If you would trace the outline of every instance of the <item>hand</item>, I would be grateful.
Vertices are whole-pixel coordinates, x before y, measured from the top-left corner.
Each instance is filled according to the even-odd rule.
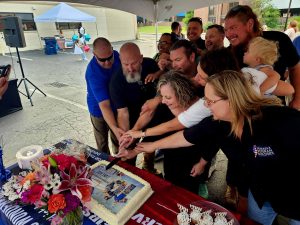
[[[134,150],[119,149],[119,153],[116,155],[114,156],[117,157],[122,158],[122,160],[131,159],[133,158],[138,154],[140,153]]]
[[[140,116],[143,115],[143,114],[148,112],[151,117],[154,113],[157,107],[161,101],[161,99],[157,97],[154,98],[149,100],[148,100],[144,103],[141,109]]]
[[[157,79],[158,79],[160,74],[156,73],[151,73],[150,75],[149,73],[145,79],[145,84],[150,83],[148,82],[153,82]]]
[[[118,141],[120,141],[120,139],[125,132],[120,128],[118,127],[113,128],[112,130]]]
[[[289,106],[292,108],[296,108],[294,109],[300,110],[300,100],[298,101],[296,101],[295,97],[289,104]]]
[[[120,149],[125,148],[125,149],[129,147],[127,146],[129,146],[136,140],[130,136],[123,135],[120,139],[119,143],[119,147]]]
[[[170,68],[171,64],[170,60],[166,59],[161,59],[158,61],[158,65],[161,71],[162,70],[163,71],[169,68]]]
[[[154,142],[141,142],[143,143],[138,143],[134,150],[138,152],[142,152],[151,153],[155,151],[156,149],[155,144],[154,146]]]
[[[126,132],[123,136],[127,137],[136,138],[134,139],[139,138],[143,136],[143,132],[140,130],[130,130]]]
[[[1,98],[4,94],[8,87],[8,82],[6,78],[5,77],[1,77],[0,80],[0,100]]]
[[[195,177],[201,175],[204,171],[205,165],[204,165],[199,162],[198,163],[194,165],[191,171],[190,176]]]

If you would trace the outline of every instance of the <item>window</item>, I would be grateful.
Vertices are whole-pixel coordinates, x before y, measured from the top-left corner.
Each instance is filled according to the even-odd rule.
[[[78,26],[79,28],[82,24],[80,22],[78,23],[70,23],[60,22],[56,22],[56,26],[57,30],[67,30],[78,29]]]
[[[215,14],[215,6],[209,6],[209,14],[210,16],[214,16]]]
[[[4,13],[0,12],[0,18],[10,16],[16,16],[20,18],[21,18],[22,22],[23,30],[26,31],[36,30],[36,25],[33,18],[33,14],[31,13],[10,13],[6,12]]]

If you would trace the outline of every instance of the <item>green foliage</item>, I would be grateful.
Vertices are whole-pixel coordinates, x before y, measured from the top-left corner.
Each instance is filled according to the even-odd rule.
[[[279,9],[275,8],[271,3],[273,2],[270,0],[254,0],[252,1],[251,2],[251,6],[253,10],[257,15],[258,17],[259,22],[260,20],[261,25],[265,24],[270,28],[278,28],[279,24],[280,13]]]
[[[188,11],[182,21],[186,24],[184,25],[187,25],[189,20],[193,17],[194,17],[194,11]]]
[[[209,21],[205,24],[204,24],[203,29],[206,33],[208,26],[213,25],[213,23]]]
[[[280,12],[280,11],[272,6],[267,6],[262,13],[262,20],[263,22],[259,21],[263,24],[265,24],[270,28],[277,28],[279,24]]]

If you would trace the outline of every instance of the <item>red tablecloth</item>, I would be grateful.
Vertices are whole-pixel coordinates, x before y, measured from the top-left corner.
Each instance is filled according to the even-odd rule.
[[[127,225],[140,224],[154,225],[157,224],[173,224],[175,223],[178,210],[177,203],[181,204],[186,206],[193,202],[198,201],[207,201],[200,196],[199,196],[182,188],[176,186],[148,172],[132,166],[125,163],[121,161],[118,165],[135,174],[139,176],[150,183],[154,193],[139,210],[135,214],[132,219],[128,221]],[[241,219],[239,215],[235,214],[238,220]]]

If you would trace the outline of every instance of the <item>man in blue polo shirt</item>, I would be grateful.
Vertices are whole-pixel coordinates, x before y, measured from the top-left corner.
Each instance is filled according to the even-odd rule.
[[[87,85],[87,101],[88,107],[90,114],[97,146],[98,150],[109,153],[108,140],[108,133],[110,129],[111,131],[112,142],[116,147],[118,144],[118,138],[122,135],[123,131],[118,127],[115,117],[115,110],[111,104],[109,92],[109,85],[111,77],[114,72],[119,70],[121,66],[118,52],[113,50],[110,42],[106,38],[100,37],[94,41],[93,46],[93,52],[94,56],[90,62],[87,68],[85,77]]]

